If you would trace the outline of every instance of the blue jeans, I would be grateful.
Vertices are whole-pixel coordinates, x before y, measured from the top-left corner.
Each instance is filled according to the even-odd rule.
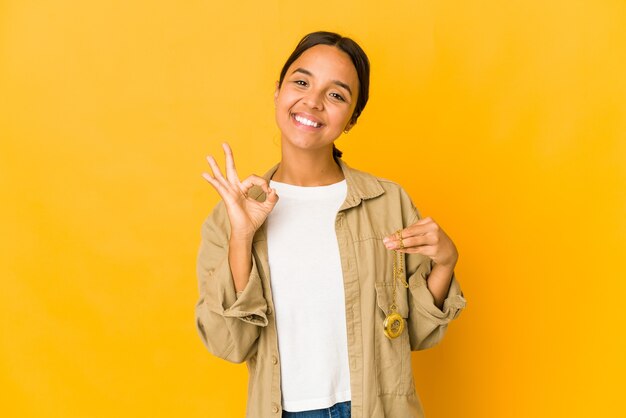
[[[308,411],[294,412],[283,411],[282,418],[351,418],[351,401],[344,402],[338,403],[329,408]]]

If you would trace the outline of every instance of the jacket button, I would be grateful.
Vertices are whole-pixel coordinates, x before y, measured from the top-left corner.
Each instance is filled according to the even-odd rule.
[[[278,360],[276,356],[272,356],[272,362],[275,366],[278,362]]]
[[[272,407],[272,412],[277,413],[279,412],[279,409],[277,405],[275,403]]]

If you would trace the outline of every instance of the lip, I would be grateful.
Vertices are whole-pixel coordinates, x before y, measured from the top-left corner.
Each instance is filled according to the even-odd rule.
[[[317,131],[325,126],[320,120],[313,116],[307,113],[301,112],[295,112],[290,114],[290,119],[298,128],[309,131]],[[296,116],[300,116],[316,123],[320,125],[319,127],[315,127],[303,124],[298,122],[295,118]]]

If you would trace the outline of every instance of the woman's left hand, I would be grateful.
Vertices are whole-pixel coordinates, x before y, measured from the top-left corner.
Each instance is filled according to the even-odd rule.
[[[395,233],[383,239],[385,246],[389,249],[405,253],[420,254],[427,256],[437,264],[450,269],[454,269],[458,258],[458,253],[456,247],[452,241],[438,224],[431,217],[426,217],[409,226],[401,231],[401,233]]]

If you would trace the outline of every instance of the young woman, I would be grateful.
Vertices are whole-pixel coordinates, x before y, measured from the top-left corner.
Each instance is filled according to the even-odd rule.
[[[421,218],[404,190],[397,184],[348,167],[333,142],[354,126],[368,99],[369,61],[362,49],[352,40],[333,33],[317,31],[304,37],[285,63],[275,90],[276,122],[281,132],[281,162],[261,177],[252,175],[240,181],[230,146],[223,144],[226,161],[225,176],[212,156],[207,158],[213,174],[202,174],[223,198],[203,225],[198,264],[200,299],[196,307],[197,326],[204,342],[212,354],[236,363],[246,361],[249,369],[247,417],[308,417],[399,418],[424,416],[414,385],[409,352],[431,347],[441,340],[449,322],[457,317],[466,304],[453,272],[458,256],[453,242],[431,218]]]

